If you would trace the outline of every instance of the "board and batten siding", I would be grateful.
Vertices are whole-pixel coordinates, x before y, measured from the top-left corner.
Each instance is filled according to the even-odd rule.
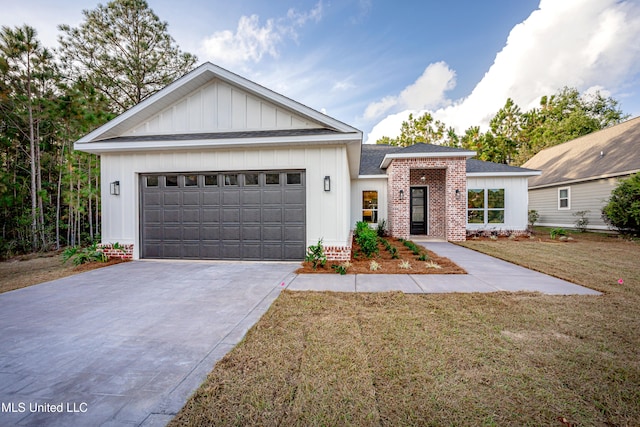
[[[351,179],[347,160],[346,147],[342,146],[305,147],[282,149],[254,149],[171,151],[161,151],[114,154],[104,153],[101,157],[101,177],[102,199],[109,201],[102,204],[102,242],[134,243],[134,259],[140,258],[140,212],[139,175],[145,173],[158,173],[221,172],[232,171],[305,170],[306,184],[306,235],[307,247],[322,238],[325,245],[344,246],[348,241],[350,226]],[[120,181],[120,196],[110,195],[109,182]],[[323,191],[324,176],[331,176],[331,191]]]
[[[123,134],[123,136],[131,136],[236,131],[268,130],[318,128],[317,124],[302,117],[230,85],[218,80],[214,80],[139,124]]]
[[[382,220],[387,220],[387,181],[386,176],[379,178],[371,178],[355,179],[351,181],[351,191],[352,195],[351,204],[351,220],[350,225],[353,230],[357,221],[362,221],[363,201],[363,191],[378,191],[378,223]]]
[[[467,189],[505,189],[505,217],[504,224],[467,224],[467,229],[472,230],[513,230],[517,231],[526,229],[528,225],[528,201],[527,196],[528,182],[527,177],[474,177],[472,176],[467,178]],[[465,191],[465,197],[467,196]]]
[[[609,228],[602,219],[601,210],[610,198],[611,192],[618,184],[618,178],[608,178],[584,182],[529,190],[529,203],[530,209],[537,210],[540,216],[537,224],[543,226],[573,228],[578,217],[573,216],[573,213],[586,210],[590,211],[586,217],[589,221],[588,229],[608,230]],[[570,209],[558,209],[558,188],[570,188]]]

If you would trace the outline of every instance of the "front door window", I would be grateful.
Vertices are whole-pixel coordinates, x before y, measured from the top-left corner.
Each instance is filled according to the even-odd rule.
[[[416,187],[410,189],[410,220],[411,224],[410,231],[412,235],[428,234],[428,209],[427,211],[428,203],[428,189],[425,187]]]

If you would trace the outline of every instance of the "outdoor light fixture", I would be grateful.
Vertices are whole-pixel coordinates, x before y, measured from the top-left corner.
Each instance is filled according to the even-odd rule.
[[[401,189],[399,192],[399,196],[400,200],[403,200],[404,198],[404,190]]]
[[[110,183],[110,194],[113,195],[119,195],[120,193],[120,185],[119,181],[115,181]]]
[[[324,190],[325,192],[329,192],[331,189],[331,183],[330,176],[325,176],[324,179]]]
[[[456,199],[460,199],[460,190],[458,189],[455,190],[455,195]]]

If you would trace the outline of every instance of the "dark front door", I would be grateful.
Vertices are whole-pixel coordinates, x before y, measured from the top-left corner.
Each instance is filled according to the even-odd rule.
[[[410,233],[413,235],[424,235],[428,234],[428,191],[427,187],[415,187],[410,189]]]

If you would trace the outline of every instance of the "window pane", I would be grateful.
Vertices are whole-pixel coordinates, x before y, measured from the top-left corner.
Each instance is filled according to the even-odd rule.
[[[378,212],[375,210],[367,209],[363,209],[362,221],[370,223],[376,223],[378,222],[377,217],[378,219]]]
[[[484,208],[484,189],[468,189],[468,209],[479,208]]]
[[[287,173],[287,184],[291,185],[294,184],[301,184],[301,174],[299,173]]]
[[[158,187],[158,176],[147,176],[146,179],[146,186],[149,187]]]
[[[484,210],[468,210],[468,223],[473,224],[475,223],[484,224]]]
[[[563,189],[559,190],[559,197],[562,198],[568,198],[568,189]]]
[[[247,186],[254,186],[258,185],[258,174],[256,173],[246,173],[248,174],[244,174],[244,184]]]
[[[198,176],[196,175],[185,175],[184,180],[185,178],[185,186],[197,186],[198,184]]]
[[[280,181],[280,174],[278,173],[267,173],[266,176],[266,184],[269,185],[279,185]]]
[[[564,199],[560,199],[560,207],[563,208],[568,208],[568,199],[566,198]]]
[[[205,186],[217,186],[218,184],[218,179],[217,181],[218,176],[216,175],[205,175]]]
[[[363,208],[368,209],[377,209],[378,205],[378,192],[376,191],[363,191]]]
[[[488,208],[504,208],[504,189],[488,189]]]
[[[488,210],[488,223],[504,223],[504,210]]]
[[[237,186],[238,184],[238,175],[236,174],[228,174],[224,175],[224,184],[228,186]]]
[[[165,179],[166,179],[165,184],[166,187],[174,187],[178,186],[178,177],[174,175],[170,176],[166,176]]]

